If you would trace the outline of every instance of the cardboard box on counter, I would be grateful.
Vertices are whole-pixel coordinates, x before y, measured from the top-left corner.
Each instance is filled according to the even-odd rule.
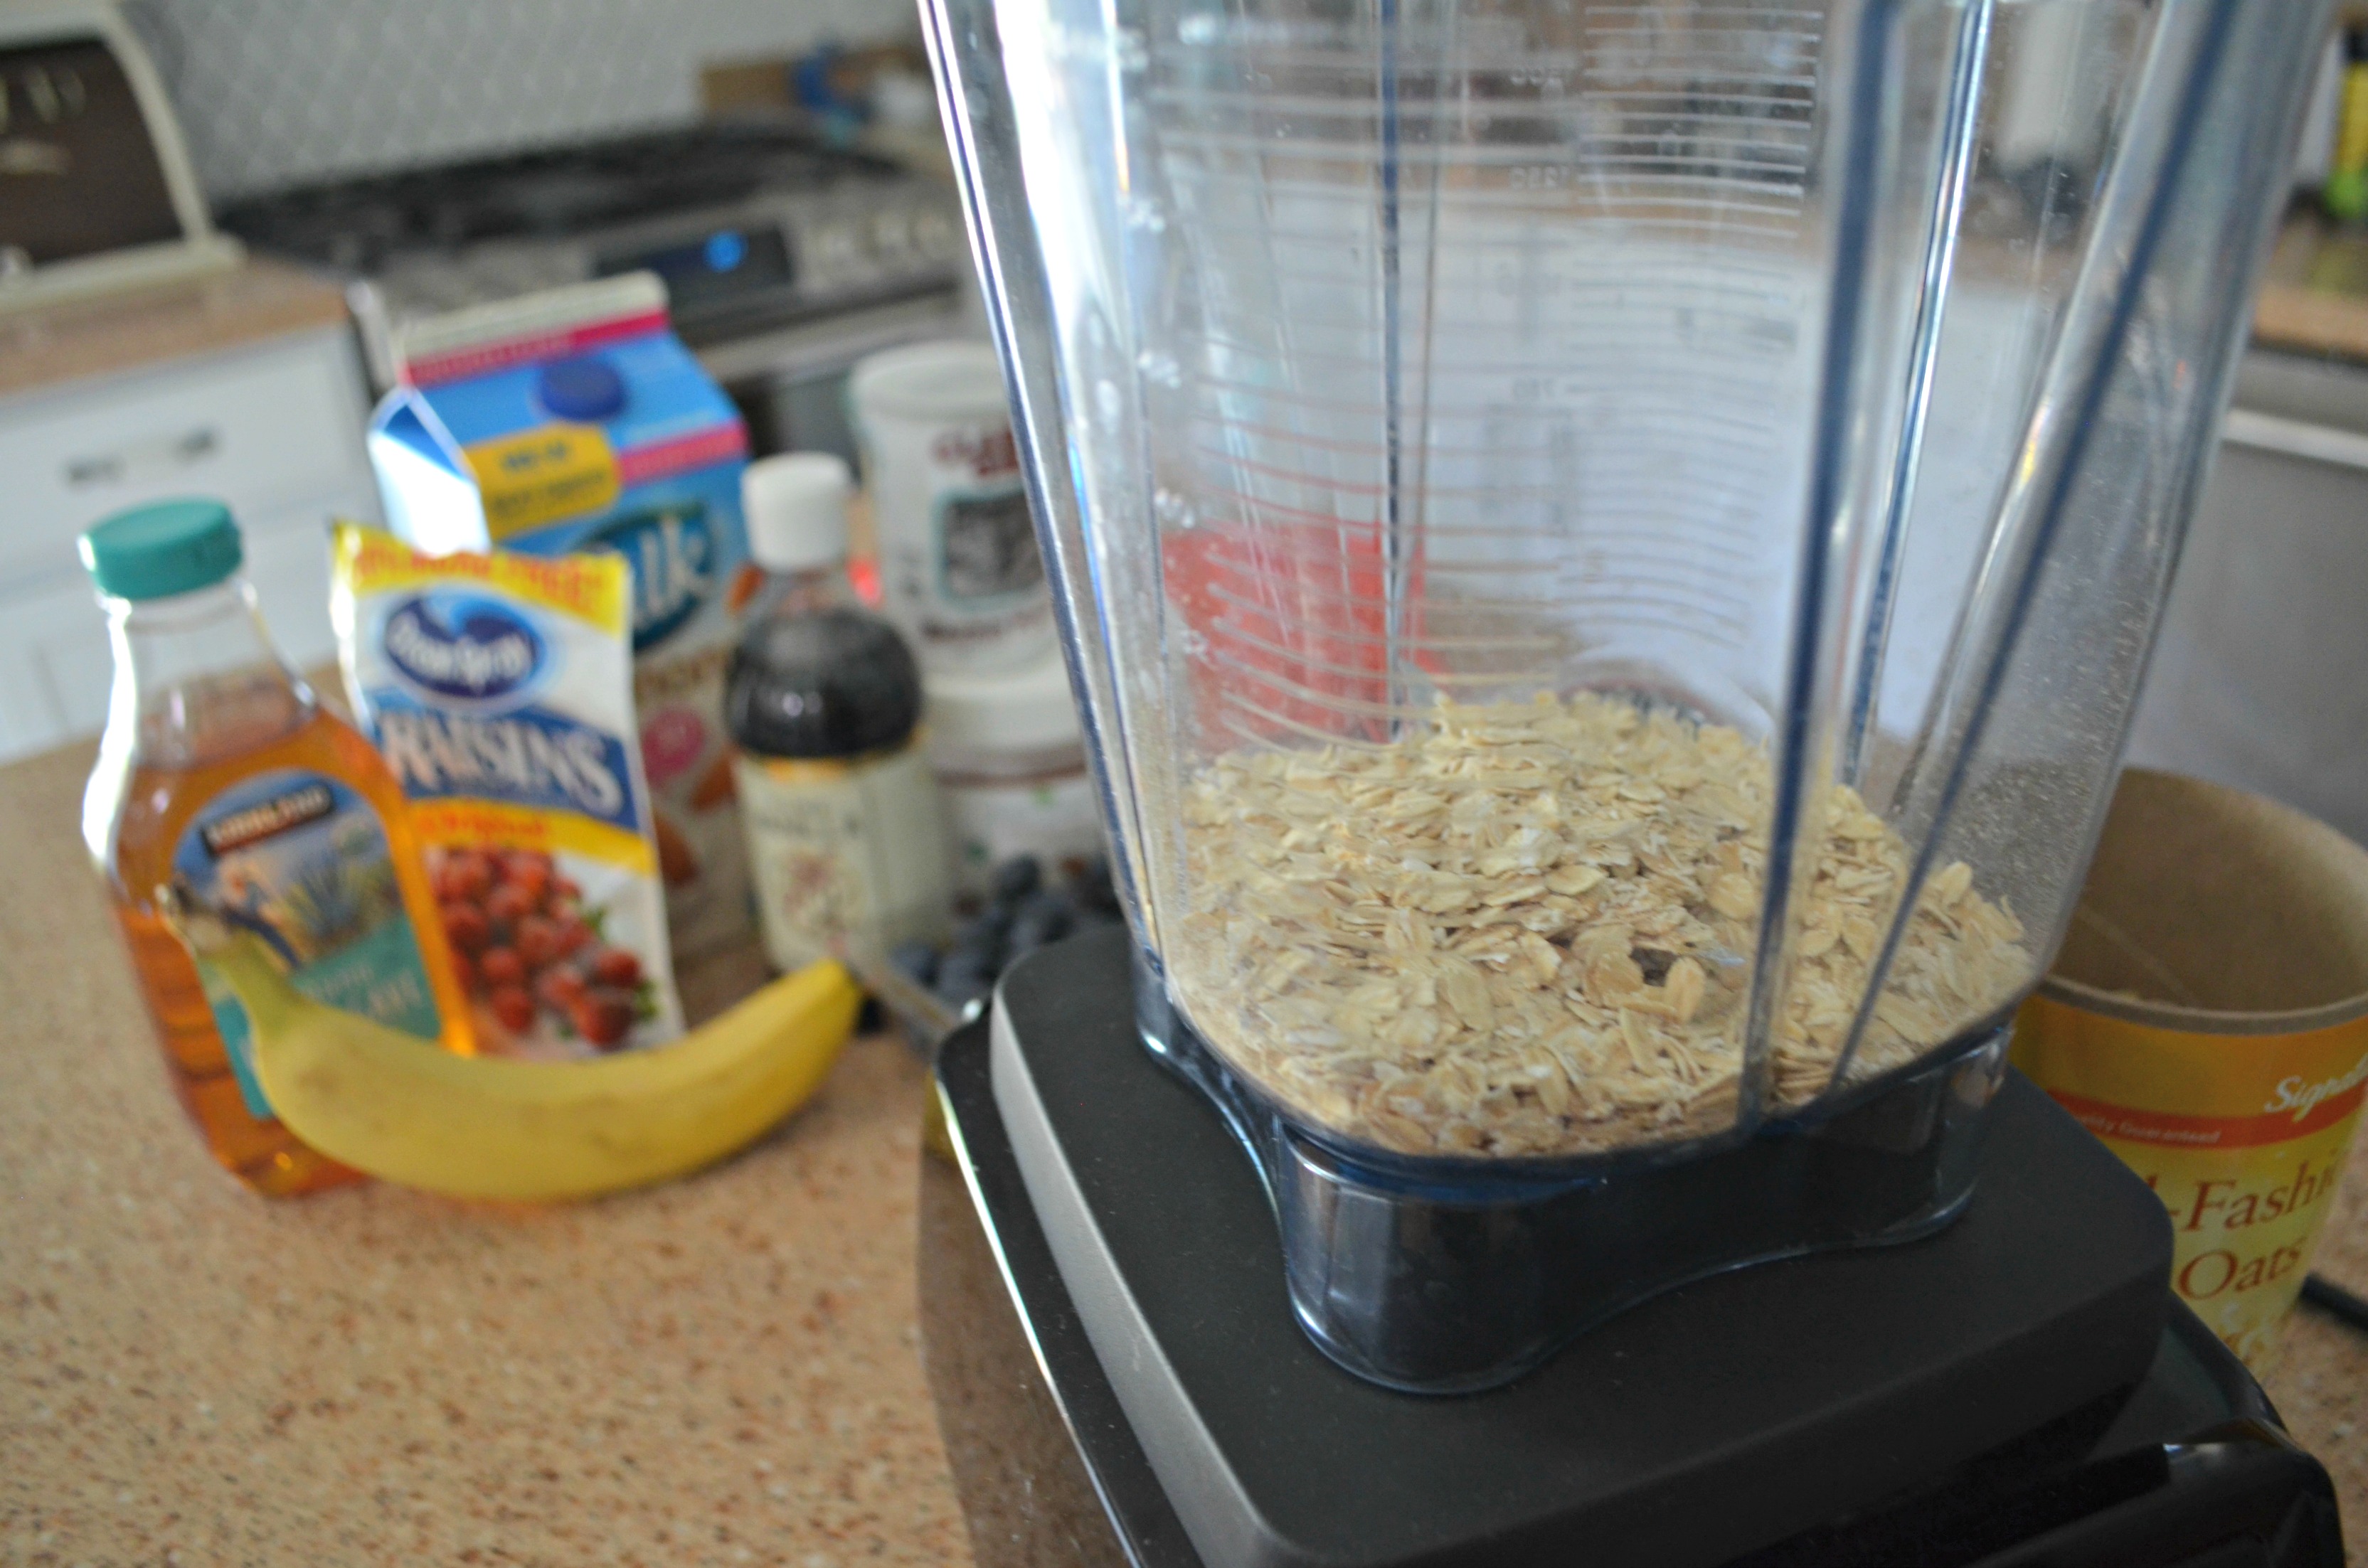
[[[2325,825],[2261,798],[2178,776],[2131,767],[2123,775],[2061,956],[2017,1020],[2011,1059],[2146,1178],[2169,1210],[2176,1241],[2173,1289],[2258,1372],[2274,1364],[2281,1324],[2301,1289],[2358,1120],[2368,1077],[2368,851]]]

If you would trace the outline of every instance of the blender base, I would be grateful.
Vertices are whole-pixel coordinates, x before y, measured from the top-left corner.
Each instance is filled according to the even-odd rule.
[[[1462,1562],[1725,1563],[1873,1506],[2007,1445],[2040,1443],[2050,1465],[2088,1451],[2163,1353],[2167,1240],[2159,1202],[2078,1127],[2020,1078],[2009,1077],[1994,1106],[1975,1195],[1960,1220],[1918,1243],[1797,1258],[1682,1284],[1600,1324],[1514,1384],[1481,1395],[1417,1399],[1344,1373],[1295,1327],[1265,1193],[1210,1102],[1152,1060],[1138,1042],[1121,935],[1061,943],[1006,977],[988,1042],[971,1030],[948,1047],[939,1080],[983,1221],[1106,1508],[1166,1517],[1142,1538],[1190,1542],[1179,1562],[1364,1565]],[[1092,1351],[1065,1381],[1050,1358],[1062,1334]],[[1139,1460],[1095,1463],[1096,1449]]]
[[[1185,1026],[1139,947],[1133,949],[1136,1021],[1145,1046],[1211,1100],[1256,1166],[1275,1215],[1293,1312],[1316,1346],[1350,1371],[1390,1387],[1420,1393],[1475,1392],[1519,1378],[1575,1335],[1665,1290],[1719,1272],[1809,1253],[1911,1242],[1949,1223],[1971,1197],[1990,1104],[2005,1075],[2006,1026],[1973,1035],[1918,1069],[1722,1145],[1524,1165],[1395,1157],[1326,1137],[1281,1109]],[[2131,1238],[2153,1232],[2156,1245],[2121,1259],[2129,1279],[2163,1278],[2171,1257],[2168,1223],[2149,1196]]]

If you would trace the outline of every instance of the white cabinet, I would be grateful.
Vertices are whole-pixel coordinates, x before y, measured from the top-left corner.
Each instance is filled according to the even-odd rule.
[[[250,575],[277,641],[300,666],[334,656],[327,614],[326,521],[335,515],[374,520],[380,512],[361,439],[369,407],[350,333],[334,326],[287,335],[236,349],[0,399],[0,761],[95,732],[103,721],[110,669],[104,621],[74,552],[77,533],[112,512],[156,499],[199,494],[226,502],[242,526]]]
[[[87,583],[63,584],[0,598],[0,759],[42,749],[93,727],[88,715],[104,718],[109,675],[109,651],[100,613]],[[83,721],[69,726],[64,717],[71,712]]]

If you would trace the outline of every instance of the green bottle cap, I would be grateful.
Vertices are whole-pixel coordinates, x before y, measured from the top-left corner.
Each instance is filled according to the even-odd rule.
[[[80,557],[101,592],[119,598],[146,600],[190,592],[221,582],[242,565],[243,551],[238,529],[228,508],[216,500],[191,498],[160,502],[119,513],[85,531],[79,538]]]

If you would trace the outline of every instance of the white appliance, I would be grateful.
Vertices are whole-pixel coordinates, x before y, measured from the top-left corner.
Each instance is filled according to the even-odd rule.
[[[243,253],[237,242],[215,232],[196,183],[166,95],[155,70],[114,6],[97,0],[13,0],[0,10],[0,312],[80,294],[145,284],[233,266]]]

